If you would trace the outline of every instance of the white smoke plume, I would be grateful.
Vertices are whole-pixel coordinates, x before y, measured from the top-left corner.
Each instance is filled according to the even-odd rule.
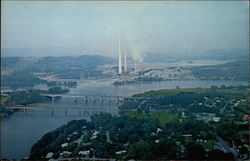
[[[125,47],[127,52],[127,56],[133,57],[132,58],[133,60],[139,62],[143,62],[144,58],[144,53],[145,51],[143,43],[137,36],[136,30],[131,30],[131,26],[129,29],[125,30],[122,31],[122,35],[123,47]]]

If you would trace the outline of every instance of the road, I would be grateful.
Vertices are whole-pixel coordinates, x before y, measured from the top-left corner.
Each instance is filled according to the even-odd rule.
[[[106,134],[106,140],[107,142],[112,144],[114,142],[111,141],[109,131],[107,129]]]
[[[228,106],[229,102],[225,102],[227,103],[223,106],[224,107],[220,109],[220,113],[223,113],[226,107]]]
[[[233,154],[236,161],[240,161],[242,160],[237,157],[238,155],[238,154],[234,149],[229,147],[221,137],[216,134],[215,135],[216,138],[227,151],[228,152]]]
[[[238,154],[234,149],[229,147],[221,137],[216,133],[215,132],[215,136],[217,140],[217,142],[218,140],[223,147],[228,153],[232,153],[233,154],[236,161],[240,161],[242,160],[237,157],[238,155]],[[208,122],[206,123],[210,126],[212,126],[215,130],[216,128]]]

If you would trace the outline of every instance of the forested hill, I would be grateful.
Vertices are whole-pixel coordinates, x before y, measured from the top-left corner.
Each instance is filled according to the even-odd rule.
[[[248,59],[249,51],[248,49],[236,49],[232,50],[218,49],[216,50],[210,50],[205,52],[199,53],[193,54],[195,53],[189,53],[189,54],[169,52],[163,53],[159,53],[149,52],[145,54],[144,61],[147,62],[153,63],[162,62],[176,61],[185,60],[191,61],[198,60],[205,60],[214,61],[212,60],[219,61],[217,60],[223,61],[227,60],[232,61],[236,61]]]
[[[80,70],[88,69],[92,69],[99,65],[102,65],[107,63],[111,63],[114,61],[112,58],[94,55],[95,56],[86,55],[82,55],[84,56],[71,57],[73,56],[51,57],[53,56],[39,58],[21,57],[3,57],[2,60],[2,67],[3,73],[10,73],[19,71],[32,72],[52,72],[56,73],[65,72],[69,71],[73,69],[82,69]]]
[[[210,66],[200,66],[192,67],[191,70],[193,74],[196,78],[205,79],[223,79],[242,80],[248,80],[249,78],[249,59],[245,59],[243,60],[237,61],[225,63],[225,64]]]
[[[67,56],[61,57],[45,57],[42,59],[36,62],[35,64],[30,67],[32,68],[28,68],[25,70],[30,70],[34,72],[52,72],[59,73],[69,71],[76,69],[84,70],[85,69],[92,69],[99,65],[102,65],[108,63],[112,63],[113,61],[113,59],[111,58],[99,56],[93,56],[83,55],[85,56],[71,57]]]
[[[88,71],[90,77],[96,76],[98,72],[95,67],[103,64],[112,63],[114,60],[111,58],[99,56],[94,56],[84,55],[82,56],[72,57],[68,56],[58,57],[44,57],[40,58],[22,57],[2,57],[1,75],[2,87],[10,87],[14,88],[32,86],[41,83],[45,83],[45,81],[35,76],[35,73],[46,73],[55,74],[59,77],[66,79],[79,79],[81,72]]]

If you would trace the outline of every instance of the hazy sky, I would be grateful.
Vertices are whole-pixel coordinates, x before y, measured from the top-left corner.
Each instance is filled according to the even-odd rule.
[[[118,40],[118,33],[121,32],[122,38],[126,44],[127,50],[134,55],[139,55],[145,52],[161,52],[166,53],[170,52],[181,53],[197,53],[215,49],[244,49],[248,48],[249,20],[249,5],[247,1],[233,2],[228,2],[224,1],[218,2],[213,1],[209,2],[194,1],[174,2],[169,1],[165,2],[160,1],[156,2],[152,2],[148,1],[144,2],[137,1],[133,2],[127,2],[123,1],[117,2],[112,1],[108,2],[84,2],[76,1],[72,2],[62,1],[39,1],[8,2],[4,1],[2,5],[1,23],[2,27],[1,36],[2,48],[25,48],[48,47],[63,47],[70,48],[75,47],[87,53],[92,53],[106,55],[113,55],[117,52]]]

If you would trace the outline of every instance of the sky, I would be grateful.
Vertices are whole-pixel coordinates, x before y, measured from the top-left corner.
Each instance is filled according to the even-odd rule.
[[[248,49],[249,37],[249,1],[224,1],[184,1],[180,2],[166,1],[136,1],[132,2],[120,1],[116,2],[112,1],[103,2],[97,1],[91,2],[85,1],[2,1],[1,12],[1,44],[2,48],[61,48],[80,51],[87,54],[96,54],[108,56],[116,56],[118,49],[118,35],[121,34],[122,47],[131,55],[138,59],[147,52],[158,53],[167,53],[186,54],[201,53],[209,50],[222,49]]]

